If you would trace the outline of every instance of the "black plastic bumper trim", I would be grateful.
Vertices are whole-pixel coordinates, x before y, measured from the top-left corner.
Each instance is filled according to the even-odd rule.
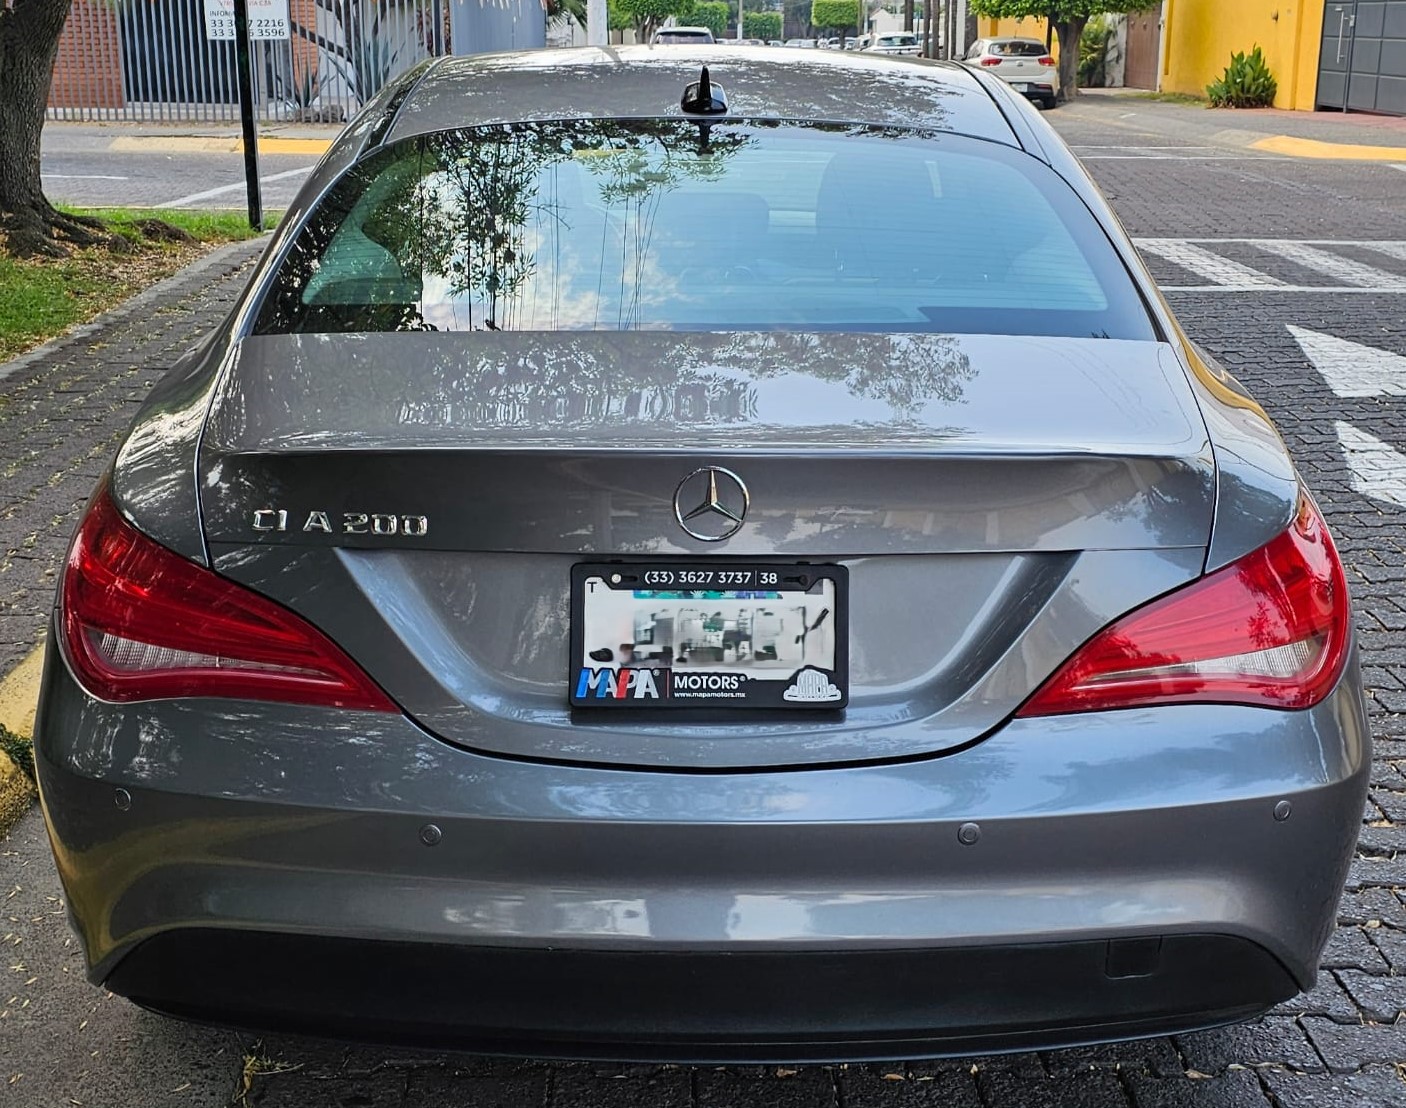
[[[118,964],[105,984],[146,1007],[183,1018],[254,1028],[493,1053],[579,1058],[691,1061],[830,1061],[971,1054],[1014,1049],[1045,1049],[1184,1031],[1250,1018],[1299,991],[1281,963],[1259,945],[1233,936],[1162,936],[1154,957],[1129,968],[1125,952],[1105,941],[844,952],[631,952],[456,946],[226,930],[177,930],[146,939]]]

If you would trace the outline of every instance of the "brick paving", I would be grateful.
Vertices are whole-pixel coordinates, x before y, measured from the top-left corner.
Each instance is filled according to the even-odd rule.
[[[261,242],[232,244],[148,291],[95,327],[0,368],[0,676],[7,672],[32,649],[43,628],[53,598],[58,564],[83,506],[150,387],[201,331],[206,331],[230,309]]]
[[[1275,418],[1336,531],[1351,577],[1378,746],[1359,852],[1317,986],[1254,1024],[1110,1047],[951,1061],[851,1067],[675,1067],[532,1063],[366,1048],[284,1036],[263,1039],[165,1021],[84,984],[37,811],[23,821],[3,846],[0,934],[0,1104],[57,1108],[70,1105],[228,1106],[242,1093],[258,1108],[587,1108],[725,1108],[743,1105],[822,1108],[1406,1108],[1406,894],[1406,515],[1354,493],[1333,426],[1338,418],[1406,449],[1406,398],[1338,399],[1309,365],[1285,327],[1295,324],[1406,355],[1406,296],[1191,293],[1172,298],[1188,331],[1249,385]],[[144,391],[174,354],[224,313],[245,274],[247,259],[234,254],[167,287],[155,303],[0,378],[0,673],[25,653],[43,624],[61,551],[78,509]],[[1166,172],[1166,161],[1096,163],[1132,233],[1139,235],[1290,235],[1345,238],[1406,237],[1406,175],[1381,167],[1259,162],[1237,186],[1216,175]],[[1075,141],[1111,143],[1121,138],[1084,112],[1060,124]],[[1351,194],[1360,198],[1336,207],[1321,200]]]

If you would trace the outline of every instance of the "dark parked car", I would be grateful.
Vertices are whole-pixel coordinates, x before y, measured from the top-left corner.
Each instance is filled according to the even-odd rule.
[[[1362,813],[1370,746],[1343,570],[1320,514],[1263,410],[1185,337],[1107,205],[1041,116],[1003,81],[964,66],[859,54],[720,46],[567,50],[436,60],[391,83],[342,135],[306,183],[226,323],[176,362],[142,409],[79,526],[58,593],[35,751],[55,857],[93,982],[174,1016],[495,1051],[684,1059],[840,1059],[1041,1048],[1196,1028],[1250,1017],[1313,984]]]

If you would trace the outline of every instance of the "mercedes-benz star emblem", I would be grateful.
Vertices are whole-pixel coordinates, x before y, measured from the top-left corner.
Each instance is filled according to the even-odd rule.
[[[674,510],[677,521],[688,534],[700,540],[711,542],[720,541],[734,535],[742,526],[749,504],[749,495],[746,485],[736,474],[722,467],[708,466],[696,470],[683,479],[677,487],[674,498]]]

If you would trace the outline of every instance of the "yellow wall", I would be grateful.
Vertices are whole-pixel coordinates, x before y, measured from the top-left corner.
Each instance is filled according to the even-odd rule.
[[[1233,52],[1250,51],[1258,43],[1279,86],[1275,107],[1305,110],[1314,109],[1325,0],[1165,0],[1160,89],[1204,96],[1206,85],[1221,76]],[[1045,25],[1043,19],[996,19],[984,17],[978,20],[979,36],[1010,35],[1045,38]]]
[[[1046,25],[1044,19],[1035,17],[1020,19],[1006,18],[978,17],[977,24],[978,38],[1016,36],[1046,40]],[[1056,36],[1052,41],[1053,56],[1058,57],[1058,44]]]
[[[1252,50],[1258,43],[1279,86],[1275,107],[1312,111],[1316,89],[1325,0],[1289,0],[1285,3],[1263,0],[1168,0],[1164,9],[1162,90],[1205,96],[1205,86],[1221,76],[1233,52]]]

